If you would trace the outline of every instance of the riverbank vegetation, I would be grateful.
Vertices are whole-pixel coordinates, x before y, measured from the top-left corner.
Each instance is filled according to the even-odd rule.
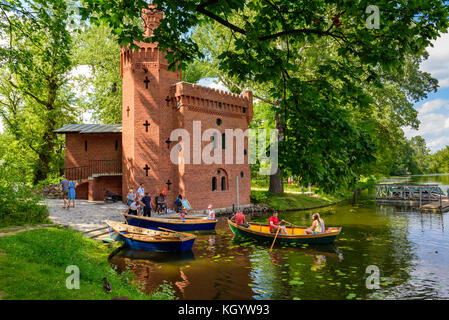
[[[169,285],[163,285],[156,292],[146,295],[142,287],[130,271],[119,274],[108,264],[108,255],[115,249],[107,246],[97,241],[85,238],[81,233],[71,229],[51,228],[43,228],[0,237],[0,290],[3,294],[3,299],[25,299],[30,300],[37,299],[41,300],[52,299],[110,299],[118,296],[134,299],[174,299],[173,291]],[[66,273],[66,268],[71,265],[76,265],[80,271],[80,282],[79,289],[67,289],[65,280],[73,273]],[[111,285],[112,291],[108,294],[103,288],[103,280],[104,276]]]

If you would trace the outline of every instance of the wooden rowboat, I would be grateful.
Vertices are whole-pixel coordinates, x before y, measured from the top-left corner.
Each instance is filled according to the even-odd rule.
[[[201,217],[186,217],[184,221],[179,217],[169,217],[164,218],[158,217],[146,217],[126,214],[122,214],[127,224],[144,228],[157,230],[159,227],[170,229],[176,231],[186,231],[209,230],[214,230],[217,222],[216,218],[213,220],[205,219]]]
[[[185,252],[191,250],[195,240],[196,236],[192,234],[184,233],[160,231],[137,227],[122,223],[113,221],[106,221],[111,235],[115,232],[118,236],[120,240],[124,241],[126,246],[134,249],[161,252]]]
[[[305,229],[308,227],[290,226],[286,226],[287,232],[290,234],[286,235],[279,233],[275,242],[290,243],[319,244],[332,244],[336,238],[340,234],[342,227],[334,227],[326,229],[326,232],[317,234],[309,235],[305,234]],[[229,227],[235,236],[251,238],[258,240],[274,242],[273,241],[276,234],[270,232],[268,224],[250,223],[248,228],[237,225],[228,219]]]

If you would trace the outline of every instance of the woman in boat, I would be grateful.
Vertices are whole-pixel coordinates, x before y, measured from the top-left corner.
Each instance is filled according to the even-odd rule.
[[[305,230],[305,234],[317,234],[325,232],[324,220],[320,218],[320,217],[319,213],[314,213],[312,216],[313,222],[311,227],[306,229]]]
[[[288,235],[288,233],[285,226],[281,226],[280,224],[286,221],[283,220],[279,221],[278,216],[278,212],[276,211],[274,211],[272,216],[269,219],[269,224],[270,232],[273,233],[277,233],[279,229],[279,233],[283,234]]]
[[[215,212],[213,208],[212,204],[209,204],[208,208],[209,212],[208,216],[203,219],[211,220],[214,220],[215,218]]]

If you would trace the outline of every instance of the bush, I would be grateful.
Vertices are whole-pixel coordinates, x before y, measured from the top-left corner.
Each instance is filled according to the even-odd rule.
[[[251,190],[250,199],[251,203],[256,204],[265,204],[268,202],[268,198],[266,192],[266,191],[255,190]]]
[[[29,224],[35,224],[47,222],[49,214],[46,206],[39,203],[42,199],[40,196],[36,196],[29,187],[17,183],[8,185],[6,184],[0,185],[0,226],[5,226]]]

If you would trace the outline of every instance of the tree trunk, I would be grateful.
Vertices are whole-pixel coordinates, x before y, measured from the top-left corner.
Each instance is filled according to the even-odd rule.
[[[280,194],[284,193],[283,182],[283,180],[281,176],[281,172],[279,166],[275,174],[274,175],[270,175],[269,190],[267,190],[271,193],[276,194]]]
[[[283,180],[281,175],[281,171],[279,165],[276,172],[276,173],[270,176],[269,188],[268,192],[275,194],[280,194],[284,193]],[[276,129],[278,129],[279,137],[279,141],[283,140],[284,138],[284,128],[280,121],[279,116],[280,115],[276,115],[275,118]]]

